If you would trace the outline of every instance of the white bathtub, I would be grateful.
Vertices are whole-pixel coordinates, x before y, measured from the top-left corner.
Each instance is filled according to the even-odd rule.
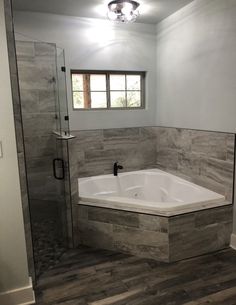
[[[226,205],[231,203],[225,201],[224,196],[192,183],[173,175],[156,169],[138,171],[123,173],[119,173],[118,177],[111,175],[106,175],[79,179],[79,204],[84,205],[123,210],[155,215],[170,216]]]

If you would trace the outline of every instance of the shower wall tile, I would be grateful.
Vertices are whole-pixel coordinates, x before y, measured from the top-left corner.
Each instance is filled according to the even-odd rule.
[[[44,157],[53,155],[55,150],[55,145],[53,136],[52,134],[50,135],[29,137],[27,136],[24,137],[25,142],[25,146],[26,154],[31,156],[31,158],[39,158],[43,156]]]
[[[34,48],[35,56],[40,57],[40,58],[43,57],[45,58],[46,57],[53,62],[54,61],[55,63],[55,46],[56,45],[47,43],[47,44],[39,42],[35,42],[34,44]]]
[[[52,90],[39,90],[38,93],[39,102],[38,105],[38,112],[43,113],[53,113],[54,115],[54,120],[55,118],[55,110],[56,112],[55,105],[55,92]]]
[[[69,177],[68,186],[68,190],[70,198],[71,213],[73,230],[72,239],[73,237],[73,245],[78,247],[79,243],[78,223],[77,212],[78,194],[79,193],[78,186],[78,169],[80,154],[79,150],[77,153],[78,148],[76,144],[75,144],[76,139],[75,138],[67,141],[66,140],[67,144],[68,166]]]
[[[32,61],[35,59],[35,43],[33,42],[17,41],[16,46],[16,48],[17,58],[21,60],[21,61],[26,60],[28,62],[31,57]]]
[[[157,127],[155,128],[157,141],[157,158],[156,163],[157,167],[170,172],[202,186],[210,189],[226,196],[226,200],[232,201],[233,187],[234,160],[235,134],[194,130]]]
[[[25,42],[17,41],[16,46],[21,105],[24,132],[24,136],[26,156],[26,163],[28,175],[29,193],[30,199],[38,200],[56,200],[60,197],[58,184],[53,175],[52,168],[52,161],[56,156],[55,150],[56,144],[52,131],[56,129],[55,108],[55,104],[57,100],[56,85],[56,46],[52,44],[37,42]]]
[[[66,210],[64,214],[66,217],[64,221],[63,227],[67,228],[67,231],[65,232],[68,242],[68,246],[72,248],[78,246],[78,231],[77,233],[78,227],[77,211],[78,191],[78,183],[77,179],[73,175],[73,170],[72,172],[73,166],[72,159],[70,159],[69,148],[74,139],[65,140],[58,138],[59,145],[62,149],[61,153],[63,157],[65,169],[64,189],[65,207]]]
[[[21,109],[23,114],[26,113],[36,113],[38,112],[38,108],[39,100],[38,90],[27,90],[21,89],[20,96],[21,94]]]
[[[55,71],[54,67],[47,64],[43,65],[41,62],[37,64],[38,66],[39,67],[35,66],[35,62],[30,63],[22,61],[24,62],[18,64],[18,71],[20,75],[19,82],[21,88],[25,90],[54,90],[55,84]]]
[[[24,113],[23,114],[24,135],[27,137],[38,136],[45,136],[52,134],[52,131],[56,129],[56,125],[55,114],[53,113],[33,113],[28,114]]]
[[[26,90],[22,89],[20,93],[21,93],[22,109],[23,114],[46,113],[54,113],[55,115],[55,92],[51,90]]]

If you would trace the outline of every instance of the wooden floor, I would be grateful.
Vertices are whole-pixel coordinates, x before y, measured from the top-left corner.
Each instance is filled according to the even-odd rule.
[[[46,273],[40,278],[36,292],[37,300],[38,305],[124,305],[175,305],[179,304],[190,305],[203,305],[207,304],[236,305],[236,251],[229,249],[220,252],[170,264],[160,263],[152,260],[142,259],[135,257],[103,250],[96,250],[84,247],[67,252],[63,257],[58,265]]]

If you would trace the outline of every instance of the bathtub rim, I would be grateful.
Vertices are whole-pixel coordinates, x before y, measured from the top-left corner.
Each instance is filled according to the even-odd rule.
[[[83,201],[79,196],[79,199],[77,205],[87,206],[110,209],[143,214],[165,217],[171,217],[186,214],[192,213],[205,210],[223,207],[224,206],[233,206],[233,204],[232,203],[228,201],[224,201],[220,203],[214,203],[208,204],[204,206],[198,207],[200,206],[194,207],[188,207],[173,211],[161,211],[157,209],[153,209],[145,207],[140,207],[120,206],[120,203],[116,202],[112,202],[108,205],[107,203],[101,202],[96,199],[90,200],[92,199],[85,199],[84,197]]]
[[[140,204],[142,200],[137,200],[124,197],[97,197],[92,195],[90,196],[79,196],[77,205],[91,206],[104,208],[116,210],[127,211],[151,215],[171,217],[172,216],[185,214],[219,207],[233,205],[232,202],[225,199],[224,195],[220,194],[205,187],[201,186],[174,174],[163,170],[158,168],[149,168],[151,169],[146,169],[124,172],[119,175],[123,176],[131,174],[135,174],[144,172],[155,173],[156,171],[172,176],[178,180],[186,182],[190,184],[195,185],[201,189],[209,191],[214,193],[223,197],[224,198],[219,198],[213,199],[181,205],[173,207],[164,207],[166,208],[155,207],[154,202],[147,201],[150,205]],[[113,174],[106,174],[104,175],[99,175],[95,176],[85,177],[78,178],[78,185],[79,181],[84,182],[93,178],[100,179],[113,177]]]

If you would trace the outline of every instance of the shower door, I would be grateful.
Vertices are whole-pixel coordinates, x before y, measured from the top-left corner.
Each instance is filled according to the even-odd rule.
[[[67,140],[69,132],[69,127],[66,92],[66,84],[64,64],[64,51],[57,49],[55,44],[31,41],[16,41],[16,47],[22,119],[24,138],[25,154],[31,224],[36,278],[37,278],[44,272],[54,266],[68,247],[72,245],[72,222],[71,218],[70,193],[68,166]]]
[[[57,157],[54,161],[54,172],[56,175],[55,177],[60,185],[59,189],[62,193],[61,214],[61,219],[63,226],[63,232],[64,240],[66,241],[67,247],[73,247],[73,238],[72,219],[72,215],[70,187],[69,161],[68,142],[73,137],[70,135],[68,110],[67,95],[66,71],[65,64],[65,54],[63,49],[57,47],[56,50],[57,88],[56,93],[57,91],[56,112],[56,129],[55,136],[56,134]],[[59,172],[59,177],[57,176]]]
[[[65,56],[64,51],[63,49],[57,47],[56,49],[57,61],[57,87],[58,97],[56,105],[56,110],[58,117],[57,131],[63,136],[66,136],[70,134],[69,127],[68,105],[67,100],[66,76],[65,60]]]

